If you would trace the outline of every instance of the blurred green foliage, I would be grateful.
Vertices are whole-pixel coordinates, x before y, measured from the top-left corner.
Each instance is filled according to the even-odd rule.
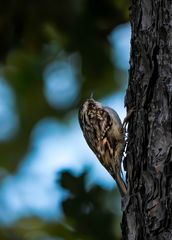
[[[33,218],[22,219],[11,227],[4,229],[0,228],[0,239],[3,240],[39,240],[57,239],[72,240],[120,240],[120,231],[119,227],[120,213],[118,204],[120,201],[117,189],[107,190],[99,186],[93,186],[88,189],[86,182],[87,172],[85,172],[78,177],[73,176],[70,172],[63,172],[60,180],[60,184],[66,191],[67,189],[68,196],[62,203],[64,216],[59,223],[44,223],[41,219]]]
[[[64,213],[70,221],[72,225],[74,230],[84,239],[97,239],[102,240],[106,239],[110,240],[118,239],[120,234],[119,229],[115,229],[115,221],[119,221],[119,211],[117,206],[119,202],[119,196],[116,188],[111,191],[106,190],[99,186],[94,186],[87,190],[86,185],[86,173],[83,173],[81,176],[77,177],[72,176],[69,172],[63,172],[61,180],[61,186],[66,189],[69,193],[69,197],[62,203]]]
[[[69,122],[70,113],[78,107],[84,99],[88,97],[92,91],[95,91],[96,98],[100,98],[119,89],[121,83],[115,79],[120,78],[122,73],[115,69],[112,60],[112,50],[108,40],[108,36],[117,25],[128,21],[128,14],[129,0],[43,0],[39,1],[11,0],[1,0],[0,6],[0,74],[5,78],[15,94],[17,114],[19,118],[19,128],[16,135],[7,141],[0,142],[1,168],[12,172],[16,170],[21,160],[30,150],[29,142],[31,133],[33,128],[39,120],[49,116],[57,118],[60,121]],[[119,239],[119,229],[115,231],[115,222],[119,220],[114,211],[115,207],[114,203],[118,201],[115,190],[109,191],[97,186],[95,186],[87,190],[85,184],[86,175],[84,174],[77,178],[68,173],[62,173],[61,184],[69,192],[69,196],[62,204],[64,212],[64,219],[59,224],[51,223],[44,223],[42,220],[33,218],[23,219],[12,226],[0,230],[0,240],[17,240],[24,239],[28,240],[61,239],[90,239],[105,239],[109,240],[114,239]],[[74,103],[68,107],[60,108],[54,108],[48,102],[44,92],[44,88],[43,73],[47,65],[57,61],[63,60],[64,55],[68,56],[76,52],[79,56],[79,61],[76,66],[81,72],[76,79],[80,87],[78,97]]]
[[[68,119],[70,111],[74,109],[94,91],[97,99],[118,89],[120,85],[120,81],[114,81],[116,75],[120,79],[120,73],[113,67],[111,55],[111,47],[108,41],[108,35],[117,25],[128,20],[128,0],[114,1],[116,0],[49,0],[35,1],[7,0],[0,3],[0,57],[1,63],[0,71],[14,91],[16,98],[17,112],[20,124],[16,137],[0,144],[1,165],[11,171],[15,170],[22,157],[28,150],[29,138],[32,129],[39,120],[48,116],[54,116],[61,120]],[[80,59],[78,69],[81,65],[81,74],[77,79],[80,89],[78,98],[70,107],[58,109],[54,109],[47,101],[44,92],[43,72],[47,65],[56,60],[60,60],[62,51],[67,55],[78,52]]]

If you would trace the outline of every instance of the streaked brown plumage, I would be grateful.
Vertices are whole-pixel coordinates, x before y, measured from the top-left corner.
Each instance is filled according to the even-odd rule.
[[[121,164],[123,149],[124,151],[125,140],[123,128],[121,121],[117,113],[112,109],[108,107],[103,106],[92,98],[90,98],[82,105],[79,111],[79,122],[85,138],[89,146],[96,155],[99,160],[116,181],[122,196],[126,193],[126,187],[124,182],[121,176]]]

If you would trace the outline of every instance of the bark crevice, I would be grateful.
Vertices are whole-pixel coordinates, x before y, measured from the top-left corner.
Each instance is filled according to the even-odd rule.
[[[123,212],[122,227],[123,239],[128,240],[137,240],[172,239],[172,149],[172,52],[172,2],[165,0],[141,0],[137,2],[133,0],[131,8],[131,21],[132,31],[129,82],[125,102],[128,109],[135,105],[137,110],[129,124],[128,131],[128,136],[127,155],[124,161],[127,173],[128,189],[128,194],[123,201]]]

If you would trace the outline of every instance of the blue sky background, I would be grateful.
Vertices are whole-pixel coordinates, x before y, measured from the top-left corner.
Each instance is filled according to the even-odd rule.
[[[67,126],[52,118],[42,119],[33,129],[30,140],[30,148],[28,153],[24,158],[19,167],[15,175],[10,175],[4,171],[1,173],[5,177],[0,186],[0,224],[9,224],[20,217],[33,215],[48,219],[56,219],[62,215],[60,204],[61,200],[67,195],[56,183],[58,173],[65,169],[71,170],[74,174],[79,175],[85,168],[89,169],[88,185],[96,183],[108,188],[112,188],[115,184],[112,178],[100,164],[85,142],[77,120],[77,112],[74,112],[71,118],[70,124]],[[77,73],[71,63],[76,63],[78,56],[75,54],[62,61],[59,69],[55,68],[56,63],[52,64],[46,68],[44,73],[45,93],[47,99],[52,106],[64,107],[69,100],[74,101],[77,96],[79,87],[75,83],[75,77]],[[19,123],[15,109],[15,97],[12,91],[7,84],[4,79],[0,79],[0,124],[5,127],[0,129],[0,140],[4,141],[12,137],[16,130]],[[113,48],[113,55],[114,63],[120,70],[128,70],[129,66],[130,30],[129,24],[117,26],[108,38]],[[119,93],[102,99],[102,103],[115,109],[118,113],[122,120],[125,116],[124,101],[125,92],[119,92]],[[70,95],[64,94],[70,90]]]

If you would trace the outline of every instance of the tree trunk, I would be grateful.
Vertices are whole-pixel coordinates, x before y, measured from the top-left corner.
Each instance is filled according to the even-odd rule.
[[[155,240],[172,239],[172,1],[168,0],[132,0],[131,13],[131,25],[132,29],[129,85],[126,96],[126,105],[129,110],[135,105],[136,111],[130,121],[128,131],[128,138],[127,156],[125,160],[125,167],[127,172],[128,188],[128,194],[123,201],[122,235],[124,240]]]

